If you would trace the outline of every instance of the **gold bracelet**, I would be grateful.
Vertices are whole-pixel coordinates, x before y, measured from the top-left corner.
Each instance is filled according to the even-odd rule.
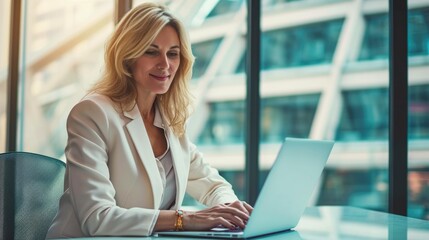
[[[176,211],[176,221],[174,227],[175,227],[175,231],[180,231],[184,230],[183,225],[183,217],[184,213],[183,210],[179,210],[181,209],[177,210]]]

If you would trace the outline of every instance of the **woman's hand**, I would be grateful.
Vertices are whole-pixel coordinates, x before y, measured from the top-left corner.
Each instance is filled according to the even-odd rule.
[[[221,204],[213,207],[198,211],[194,212],[185,211],[183,218],[183,222],[184,230],[208,230],[215,227],[219,227],[219,226],[231,229],[239,228],[244,229],[246,224],[253,209],[250,205],[243,201],[236,201],[231,203],[225,204]]]
[[[249,217],[252,211],[253,211],[253,207],[244,201],[234,201],[234,202],[227,204],[226,205],[239,209],[244,212],[246,212]]]

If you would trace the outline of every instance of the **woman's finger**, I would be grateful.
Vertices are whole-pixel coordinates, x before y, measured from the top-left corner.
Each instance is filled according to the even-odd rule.
[[[237,209],[238,209],[243,212],[249,216],[253,209],[253,207],[252,207],[244,201],[236,201],[232,203],[227,206],[233,207]]]
[[[253,210],[253,207],[251,205],[244,201],[242,201],[243,205],[246,209],[249,215],[250,215]]]

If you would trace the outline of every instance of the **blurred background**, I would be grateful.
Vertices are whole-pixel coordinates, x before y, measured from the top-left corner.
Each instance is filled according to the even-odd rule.
[[[262,183],[275,158],[284,137],[319,138],[332,139],[337,142],[311,202],[314,205],[346,205],[386,211],[388,206],[388,193],[389,51],[388,0],[261,0],[261,62],[260,83],[261,89],[260,174]],[[100,77],[103,70],[103,52],[105,43],[114,26],[114,0],[24,0],[23,5],[22,37],[20,58],[19,123],[18,149],[42,154],[65,160],[63,155],[67,138],[65,124],[70,109]],[[163,0],[173,12],[183,20],[188,27],[196,60],[192,82],[192,91],[196,98],[193,115],[190,121],[189,136],[197,144],[207,160],[228,180],[232,183],[237,194],[244,199],[245,183],[245,160],[246,84],[245,61],[248,48],[246,44],[246,0]],[[408,80],[409,84],[408,171],[408,216],[429,220],[429,0],[408,0]],[[4,152],[6,144],[6,110],[10,7],[11,0],[0,0],[0,152]],[[190,205],[198,204],[187,196],[185,204]],[[145,1],[133,1],[134,6]]]

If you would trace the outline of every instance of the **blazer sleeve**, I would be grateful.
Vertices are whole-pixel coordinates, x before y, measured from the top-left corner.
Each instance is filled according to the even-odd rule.
[[[219,173],[216,169],[212,167],[206,162],[204,160],[202,153],[198,151],[195,145],[189,142],[191,160],[188,180],[187,191],[192,197],[201,203],[207,206],[214,206],[219,204],[228,203],[238,200],[238,199],[233,190],[231,184],[226,181]]]
[[[68,177],[66,180],[71,196],[72,205],[83,233],[90,236],[105,235],[113,236],[117,235],[138,236],[146,236],[150,235],[160,210],[137,208],[133,208],[127,209],[117,206],[115,199],[115,189],[112,183],[109,179],[108,156],[109,123],[109,114],[105,112],[106,106],[102,106],[90,100],[84,100],[75,106],[72,110],[67,120],[68,142],[65,153],[67,159]]]

